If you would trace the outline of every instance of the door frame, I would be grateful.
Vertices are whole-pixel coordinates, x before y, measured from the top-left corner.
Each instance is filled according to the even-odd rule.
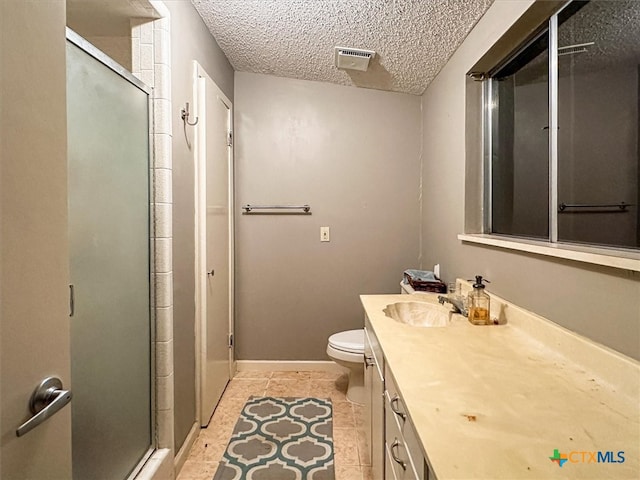
[[[195,356],[196,421],[201,425],[201,398],[204,372],[203,365],[204,346],[206,341],[204,335],[206,320],[206,277],[202,274],[207,270],[206,261],[206,157],[201,146],[201,139],[196,126],[194,137],[194,167],[195,253]],[[229,196],[228,204],[229,216],[229,312],[228,335],[234,335],[234,267],[235,261],[234,238],[234,193],[233,140],[228,149],[228,166],[229,176],[228,180]],[[233,138],[233,104],[199,63],[193,60],[193,111],[196,119],[199,114],[198,109],[200,90],[199,84],[201,79],[208,78],[213,85],[213,93],[219,97],[229,110],[229,132]],[[229,374],[232,379],[236,371],[235,356],[235,339],[229,348]]]

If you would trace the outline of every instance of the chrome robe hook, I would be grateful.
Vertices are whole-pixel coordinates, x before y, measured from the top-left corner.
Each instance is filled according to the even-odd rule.
[[[194,126],[197,125],[198,121],[198,117],[195,117],[195,121],[192,123],[189,122],[190,111],[189,110],[189,102],[186,102],[186,106],[181,109],[181,117],[183,121],[186,125]]]

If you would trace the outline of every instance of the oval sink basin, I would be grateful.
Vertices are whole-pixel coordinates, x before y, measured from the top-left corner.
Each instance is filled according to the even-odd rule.
[[[383,311],[386,316],[398,322],[413,326],[424,327],[443,327],[449,325],[450,311],[438,305],[420,302],[397,302],[399,303],[389,304]]]

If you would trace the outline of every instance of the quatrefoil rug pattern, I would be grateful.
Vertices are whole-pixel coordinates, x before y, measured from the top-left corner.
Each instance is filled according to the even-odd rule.
[[[213,480],[335,480],[334,457],[332,434],[332,405],[330,399],[283,397],[250,397],[243,409]]]

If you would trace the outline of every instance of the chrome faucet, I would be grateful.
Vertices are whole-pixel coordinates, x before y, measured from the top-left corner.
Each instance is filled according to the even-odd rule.
[[[462,299],[447,296],[439,295],[438,297],[438,301],[442,306],[446,303],[450,303],[454,308],[454,313],[458,313],[468,318],[468,311],[465,307]]]

